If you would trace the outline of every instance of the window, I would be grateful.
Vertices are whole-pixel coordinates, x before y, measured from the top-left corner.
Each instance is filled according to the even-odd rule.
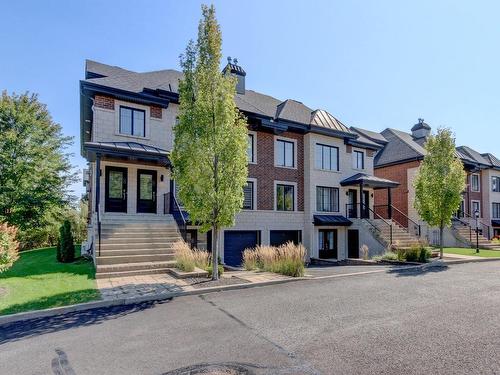
[[[244,188],[244,196],[243,209],[249,210],[253,210],[254,208],[254,182],[250,181],[248,181]]]
[[[316,190],[317,212],[339,212],[339,189],[330,187],[323,187],[317,186]]]
[[[353,151],[353,169],[364,169],[364,153],[360,151]]]
[[[294,185],[290,185],[276,184],[276,209],[279,211],[294,211]]]
[[[318,241],[319,249],[319,258],[327,259],[330,258],[337,258],[337,241],[338,235],[336,229],[320,229],[318,233],[319,235]]]
[[[145,137],[145,111],[131,108],[127,107],[120,107],[120,123],[119,132],[122,134],[131,135],[141,137]]]
[[[277,140],[277,145],[276,149],[277,155],[277,165],[284,167],[295,167],[294,152],[294,148],[295,144],[292,142],[283,140]]]
[[[475,192],[479,192],[480,191],[480,187],[479,176],[480,175],[474,174],[472,175],[471,176],[471,190]]]
[[[480,202],[481,201],[471,201],[472,207],[471,217],[475,217],[476,210],[478,213],[479,211],[479,217],[481,217]]]
[[[492,191],[495,192],[500,192],[500,177],[495,176],[493,177],[492,178]]]
[[[492,203],[492,218],[496,219],[500,219],[500,203]]]
[[[328,170],[332,170],[339,171],[338,160],[339,155],[338,153],[338,149],[339,148],[320,144],[316,144],[315,157],[315,167],[318,169]]]
[[[254,134],[248,134],[248,140],[247,151],[248,159],[249,163],[253,163],[255,162],[254,149],[255,145],[254,144]]]

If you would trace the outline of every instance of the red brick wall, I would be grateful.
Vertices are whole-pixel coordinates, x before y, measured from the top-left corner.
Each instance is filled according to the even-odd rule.
[[[150,115],[152,118],[156,118],[161,119],[162,117],[162,108],[157,106],[150,106]]]
[[[112,110],[114,110],[114,98],[106,96],[99,95],[95,95],[94,101],[94,105],[97,107]]]
[[[408,187],[407,170],[413,168],[420,166],[420,161],[413,161],[405,163],[378,168],[377,167],[374,171],[375,176],[391,180],[400,183],[398,187],[392,189],[392,205],[398,209],[406,215],[408,215]],[[388,205],[387,189],[382,189],[380,190],[375,190],[374,197],[375,205]],[[408,225],[407,220],[401,215],[396,212],[393,212],[394,218],[397,222],[405,226]]]
[[[262,132],[257,132],[257,164],[249,164],[249,177],[257,179],[257,209],[262,210],[273,210],[275,205],[274,200],[274,181],[288,181],[297,183],[297,211],[304,211],[304,148],[303,135],[287,132],[280,134],[280,136],[297,140],[297,169],[281,168],[274,166],[274,134]]]
[[[481,172],[473,173],[467,172],[466,183],[467,185],[465,199],[465,212],[471,216],[473,216],[475,212],[472,212],[472,200],[476,201],[480,201],[481,215],[483,214],[483,210],[484,208],[482,204],[482,192],[484,191],[484,187],[482,185]],[[480,182],[479,188],[480,186],[480,192],[475,192],[471,190],[472,186],[471,175],[474,174],[478,174]]]

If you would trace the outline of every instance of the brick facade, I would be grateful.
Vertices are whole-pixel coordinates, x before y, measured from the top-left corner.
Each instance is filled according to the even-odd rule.
[[[114,102],[114,98],[106,96],[99,95],[95,95],[94,102],[94,106],[100,108],[111,110],[114,110],[115,106]]]
[[[153,118],[162,119],[162,108],[157,106],[150,106],[150,116]]]
[[[482,202],[482,196],[483,192],[486,192],[485,188],[487,189],[490,187],[486,186],[487,187],[482,186],[481,177],[481,172],[474,173],[467,172],[466,183],[467,184],[465,198],[464,206],[465,213],[473,217],[474,213],[472,207],[472,201],[480,201],[480,212],[482,217],[484,212],[484,208]],[[476,174],[479,175],[480,187],[479,192],[472,191],[472,183],[471,178],[472,174]]]
[[[393,188],[391,193],[392,205],[401,211],[404,215],[408,216],[409,211],[408,192],[409,194],[408,177],[408,169],[419,167],[421,161],[418,160],[400,164],[377,168],[374,171],[375,176],[397,182],[401,184],[397,188]],[[388,205],[388,197],[386,188],[381,190],[375,190],[374,194],[375,206]],[[408,223],[405,217],[397,212],[393,212],[394,218],[397,222],[407,227]]]
[[[279,136],[296,140],[297,148],[296,154],[297,156],[297,169],[275,167],[274,148],[274,134],[263,132],[257,132],[257,139],[256,143],[257,153],[257,164],[249,164],[249,177],[257,179],[257,210],[275,210],[274,195],[274,181],[287,181],[297,183],[297,211],[304,211],[304,146],[303,135],[289,132],[285,132]]]

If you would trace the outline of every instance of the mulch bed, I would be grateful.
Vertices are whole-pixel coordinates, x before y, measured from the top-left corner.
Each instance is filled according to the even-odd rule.
[[[234,277],[227,278],[223,277],[216,281],[214,281],[208,278],[190,278],[184,279],[187,283],[197,289],[211,287],[225,286],[229,285],[240,284],[250,283],[249,281],[233,276]]]

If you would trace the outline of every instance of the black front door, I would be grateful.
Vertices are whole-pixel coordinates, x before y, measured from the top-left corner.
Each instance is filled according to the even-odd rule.
[[[319,229],[319,258],[328,259],[337,259],[337,229]]]
[[[348,192],[348,210],[347,214],[349,218],[357,218],[357,191],[352,189],[351,188]]]
[[[115,167],[107,166],[105,172],[105,212],[127,212],[127,168]]]
[[[363,199],[361,213],[361,218],[368,218],[370,217],[370,213],[369,209],[370,205],[369,195],[369,191],[363,191]]]
[[[157,211],[156,197],[157,193],[157,172],[153,170],[140,170],[140,168],[137,172],[137,213],[156,213]]]
[[[349,229],[348,232],[348,258],[359,258],[359,231],[356,229]]]

